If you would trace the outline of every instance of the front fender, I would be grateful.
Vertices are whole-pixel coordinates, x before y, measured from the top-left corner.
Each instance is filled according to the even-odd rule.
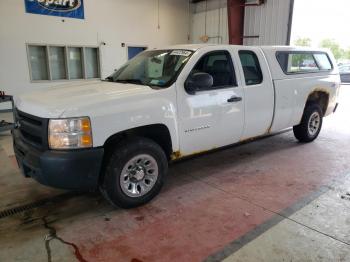
[[[171,137],[173,149],[176,152],[179,148],[178,131],[177,116],[175,102],[172,98],[176,97],[171,95],[171,91],[166,92],[162,91],[157,91],[160,93],[154,93],[145,97],[139,97],[117,101],[104,106],[93,113],[91,117],[91,121],[93,133],[93,141],[94,147],[103,146],[107,139],[112,136],[123,131],[139,127],[155,124],[164,124],[168,129]]]

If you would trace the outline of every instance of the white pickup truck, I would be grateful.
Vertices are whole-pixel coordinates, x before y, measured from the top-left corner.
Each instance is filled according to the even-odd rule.
[[[79,82],[24,94],[15,98],[15,115],[18,127],[13,131],[14,148],[17,160],[24,175],[35,179],[44,185],[73,190],[90,190],[99,189],[112,204],[127,208],[134,207],[146,203],[159,193],[168,169],[167,162],[292,127],[296,138],[302,142],[311,142],[317,137],[321,129],[323,117],[335,112],[340,81],[339,73],[333,55],[326,50],[309,49],[290,47],[256,47],[213,45],[185,45],[146,51],[132,59],[104,81]]]

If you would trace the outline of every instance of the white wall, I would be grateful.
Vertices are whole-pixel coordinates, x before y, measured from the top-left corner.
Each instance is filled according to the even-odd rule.
[[[0,90],[4,90],[9,94],[15,95],[25,91],[40,88],[47,88],[64,82],[31,83],[29,72],[26,49],[26,43],[62,44],[67,45],[98,45],[103,41],[106,45],[100,47],[102,77],[106,77],[127,60],[127,53],[126,48],[121,47],[121,43],[140,45],[145,45],[150,48],[187,43],[189,33],[188,0],[160,0],[160,29],[158,29],[158,0],[84,0],[85,10],[85,20],[63,18],[25,13],[24,0],[0,0]]]

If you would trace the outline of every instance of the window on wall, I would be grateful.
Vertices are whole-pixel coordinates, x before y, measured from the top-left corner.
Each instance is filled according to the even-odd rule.
[[[99,76],[98,56],[98,52],[97,48],[85,48],[85,56],[86,74],[86,78],[98,78]]]
[[[54,80],[58,80],[65,79],[67,78],[66,69],[65,55],[65,51],[64,47],[50,47],[49,58],[49,60],[51,64],[51,79]]]
[[[47,56],[46,47],[42,46],[30,46],[29,49],[29,57],[31,69],[31,76],[32,80],[47,80],[49,79],[48,70]]]
[[[93,79],[100,78],[100,72],[99,49],[96,47],[78,47],[62,46],[40,45],[28,45],[28,56],[30,68],[31,81],[48,81],[86,79]]]
[[[68,70],[70,79],[82,79],[83,77],[83,64],[82,53],[82,49],[77,47],[69,47],[68,50]]]

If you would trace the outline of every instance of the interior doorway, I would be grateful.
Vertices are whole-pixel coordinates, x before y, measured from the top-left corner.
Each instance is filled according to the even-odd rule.
[[[148,49],[147,48],[146,46],[128,46],[127,48],[128,56],[128,60],[132,59],[134,57],[140,53]]]

